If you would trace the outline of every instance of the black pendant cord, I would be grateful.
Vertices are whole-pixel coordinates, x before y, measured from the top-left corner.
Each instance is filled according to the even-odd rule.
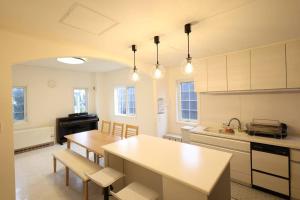
[[[135,50],[134,53],[134,69],[133,69],[135,73],[137,69],[137,67],[136,69],[135,56]]]
[[[188,45],[188,59],[192,58],[190,56],[190,46],[189,37],[189,33],[187,33]]]
[[[158,68],[159,64],[158,57],[158,44],[156,44],[157,48],[157,63],[155,64],[157,64],[156,68]]]

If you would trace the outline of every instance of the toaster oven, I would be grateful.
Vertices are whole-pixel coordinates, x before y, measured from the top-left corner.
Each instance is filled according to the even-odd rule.
[[[247,131],[246,132],[250,135],[254,135],[259,136],[276,138],[280,139],[281,138],[285,138],[287,135],[287,126],[285,123],[281,123],[281,122],[277,120],[261,119],[252,119],[254,120],[250,123],[246,124]]]

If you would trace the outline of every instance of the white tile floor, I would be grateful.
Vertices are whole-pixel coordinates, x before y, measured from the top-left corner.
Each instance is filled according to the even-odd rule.
[[[52,152],[66,147],[64,146],[56,145],[53,146],[16,155],[15,158],[16,186],[16,192],[17,200],[82,200],[82,182],[78,177],[70,173],[70,186],[66,188],[64,177],[64,169],[62,165],[58,163],[57,173],[53,175]],[[237,200],[278,200],[279,198],[235,183],[232,183],[232,199]],[[90,200],[102,199],[102,189],[93,183],[89,183],[89,194]],[[83,155],[85,155],[84,149],[72,144],[72,148]]]

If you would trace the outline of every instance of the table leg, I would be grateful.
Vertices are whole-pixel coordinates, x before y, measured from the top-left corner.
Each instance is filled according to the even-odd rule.
[[[103,190],[104,194],[103,197],[104,195],[104,200],[109,200],[109,187],[107,187],[103,188],[104,192]]]

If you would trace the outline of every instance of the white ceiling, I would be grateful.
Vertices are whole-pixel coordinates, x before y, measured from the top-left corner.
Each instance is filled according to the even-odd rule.
[[[88,61],[83,64],[72,65],[70,64],[66,64],[59,62],[58,62],[56,58],[45,58],[47,59],[34,60],[19,64],[19,66],[25,67],[27,66],[31,66],[47,68],[61,69],[77,71],[99,72],[106,72],[123,68],[128,67],[128,66],[122,64],[114,61],[100,59],[94,58],[86,58],[87,60]]]
[[[155,61],[155,47],[152,39],[154,35],[161,35],[160,54],[160,62],[167,67],[178,66],[186,56],[186,37],[182,28],[186,22],[198,22],[192,27],[191,40],[191,56],[199,58],[223,53],[296,38],[300,38],[300,28],[299,24],[300,14],[300,0],[150,0],[76,0],[28,0],[24,1],[14,0],[0,0],[0,27],[34,36],[48,39],[86,45],[125,59],[132,59],[132,53],[130,47],[133,43],[137,44],[137,56],[138,64],[152,65]],[[69,22],[76,23],[76,17],[80,19],[76,25],[64,23],[64,17],[77,14],[71,10],[76,3],[94,12],[82,16],[78,15],[73,17]],[[98,13],[94,20],[89,20],[93,13]],[[110,19],[111,23],[105,22],[105,19]],[[97,26],[92,31],[93,26]],[[79,13],[83,14],[86,10]]]

